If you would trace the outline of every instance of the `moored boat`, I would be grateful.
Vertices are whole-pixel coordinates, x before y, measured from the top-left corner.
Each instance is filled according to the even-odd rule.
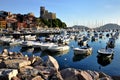
[[[79,48],[74,48],[74,53],[75,55],[79,55],[83,54],[90,55],[92,52],[92,47],[83,46]]]
[[[118,29],[117,31],[113,36],[113,38],[118,39],[119,35]]]
[[[42,51],[49,49],[48,48],[52,46],[56,46],[56,44],[54,43],[42,43],[41,48]]]
[[[102,48],[97,51],[99,54],[99,55],[104,56],[112,56],[114,52],[113,49],[109,48],[105,49],[106,48]]]
[[[94,36],[92,36],[91,41],[97,41],[98,39],[98,37]]]
[[[59,52],[68,51],[69,50],[69,46],[65,45],[60,45],[62,46],[57,45],[56,46],[52,46],[48,48],[49,51],[54,52]]]
[[[107,44],[107,47],[110,48],[114,48],[115,46],[115,38],[109,38],[109,40]]]
[[[33,44],[32,45],[33,41],[24,41],[20,44],[22,48],[31,48]]]

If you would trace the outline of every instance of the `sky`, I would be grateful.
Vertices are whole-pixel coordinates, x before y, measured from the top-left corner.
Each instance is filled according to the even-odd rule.
[[[43,6],[50,12],[56,13],[56,17],[60,19],[67,24],[68,27],[70,27],[74,25],[82,25],[87,26],[93,28],[91,27],[96,27],[109,23],[115,23],[120,24],[120,0],[1,0],[0,3],[0,10],[8,11],[13,13],[17,13],[26,14],[31,12],[34,13],[35,16],[38,17],[40,16],[40,6]]]

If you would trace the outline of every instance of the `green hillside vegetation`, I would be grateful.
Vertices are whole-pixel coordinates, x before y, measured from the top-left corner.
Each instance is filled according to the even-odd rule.
[[[62,28],[66,28],[68,26],[66,24],[59,19],[58,18],[56,19],[37,19],[37,23],[40,25],[44,26],[48,26],[48,28],[56,28],[57,27]]]

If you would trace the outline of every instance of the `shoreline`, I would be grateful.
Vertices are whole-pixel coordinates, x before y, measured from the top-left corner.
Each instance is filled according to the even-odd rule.
[[[119,76],[111,76],[111,77],[108,75],[102,72],[93,71],[89,70],[83,70],[71,68],[67,68],[65,69],[59,70],[59,65],[55,58],[52,58],[54,57],[47,55],[48,59],[45,61],[43,61],[41,57],[37,56],[28,57],[26,54],[25,57],[22,53],[8,52],[7,48],[6,50],[5,48],[0,55],[0,72],[1,72],[0,76],[0,80],[37,80],[35,79],[40,80],[94,80],[98,79],[103,80],[112,80],[112,78],[116,79],[120,79]],[[4,74],[2,73],[5,72]]]

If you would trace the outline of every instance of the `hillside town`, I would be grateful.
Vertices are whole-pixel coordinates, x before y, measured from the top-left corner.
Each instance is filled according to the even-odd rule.
[[[1,11],[0,12],[0,26],[1,28],[10,29],[16,30],[24,28],[31,28],[37,26],[35,21],[35,17],[33,13],[23,14],[25,15],[19,14],[12,14],[11,12]]]
[[[51,27],[50,26],[45,23],[46,20],[47,24],[49,21],[53,21],[54,22],[56,18],[56,13],[48,12],[48,10],[44,9],[46,8],[42,6],[41,8],[40,6],[40,16],[39,17],[35,17],[34,13],[31,12],[26,14],[19,14],[21,13],[15,14],[11,12],[4,11],[0,11],[0,28],[10,30],[19,30],[27,28],[34,28],[34,29],[42,27],[42,28]],[[53,26],[57,27],[61,27],[58,25],[54,25],[53,23],[49,23],[50,24],[52,25],[51,28]]]

